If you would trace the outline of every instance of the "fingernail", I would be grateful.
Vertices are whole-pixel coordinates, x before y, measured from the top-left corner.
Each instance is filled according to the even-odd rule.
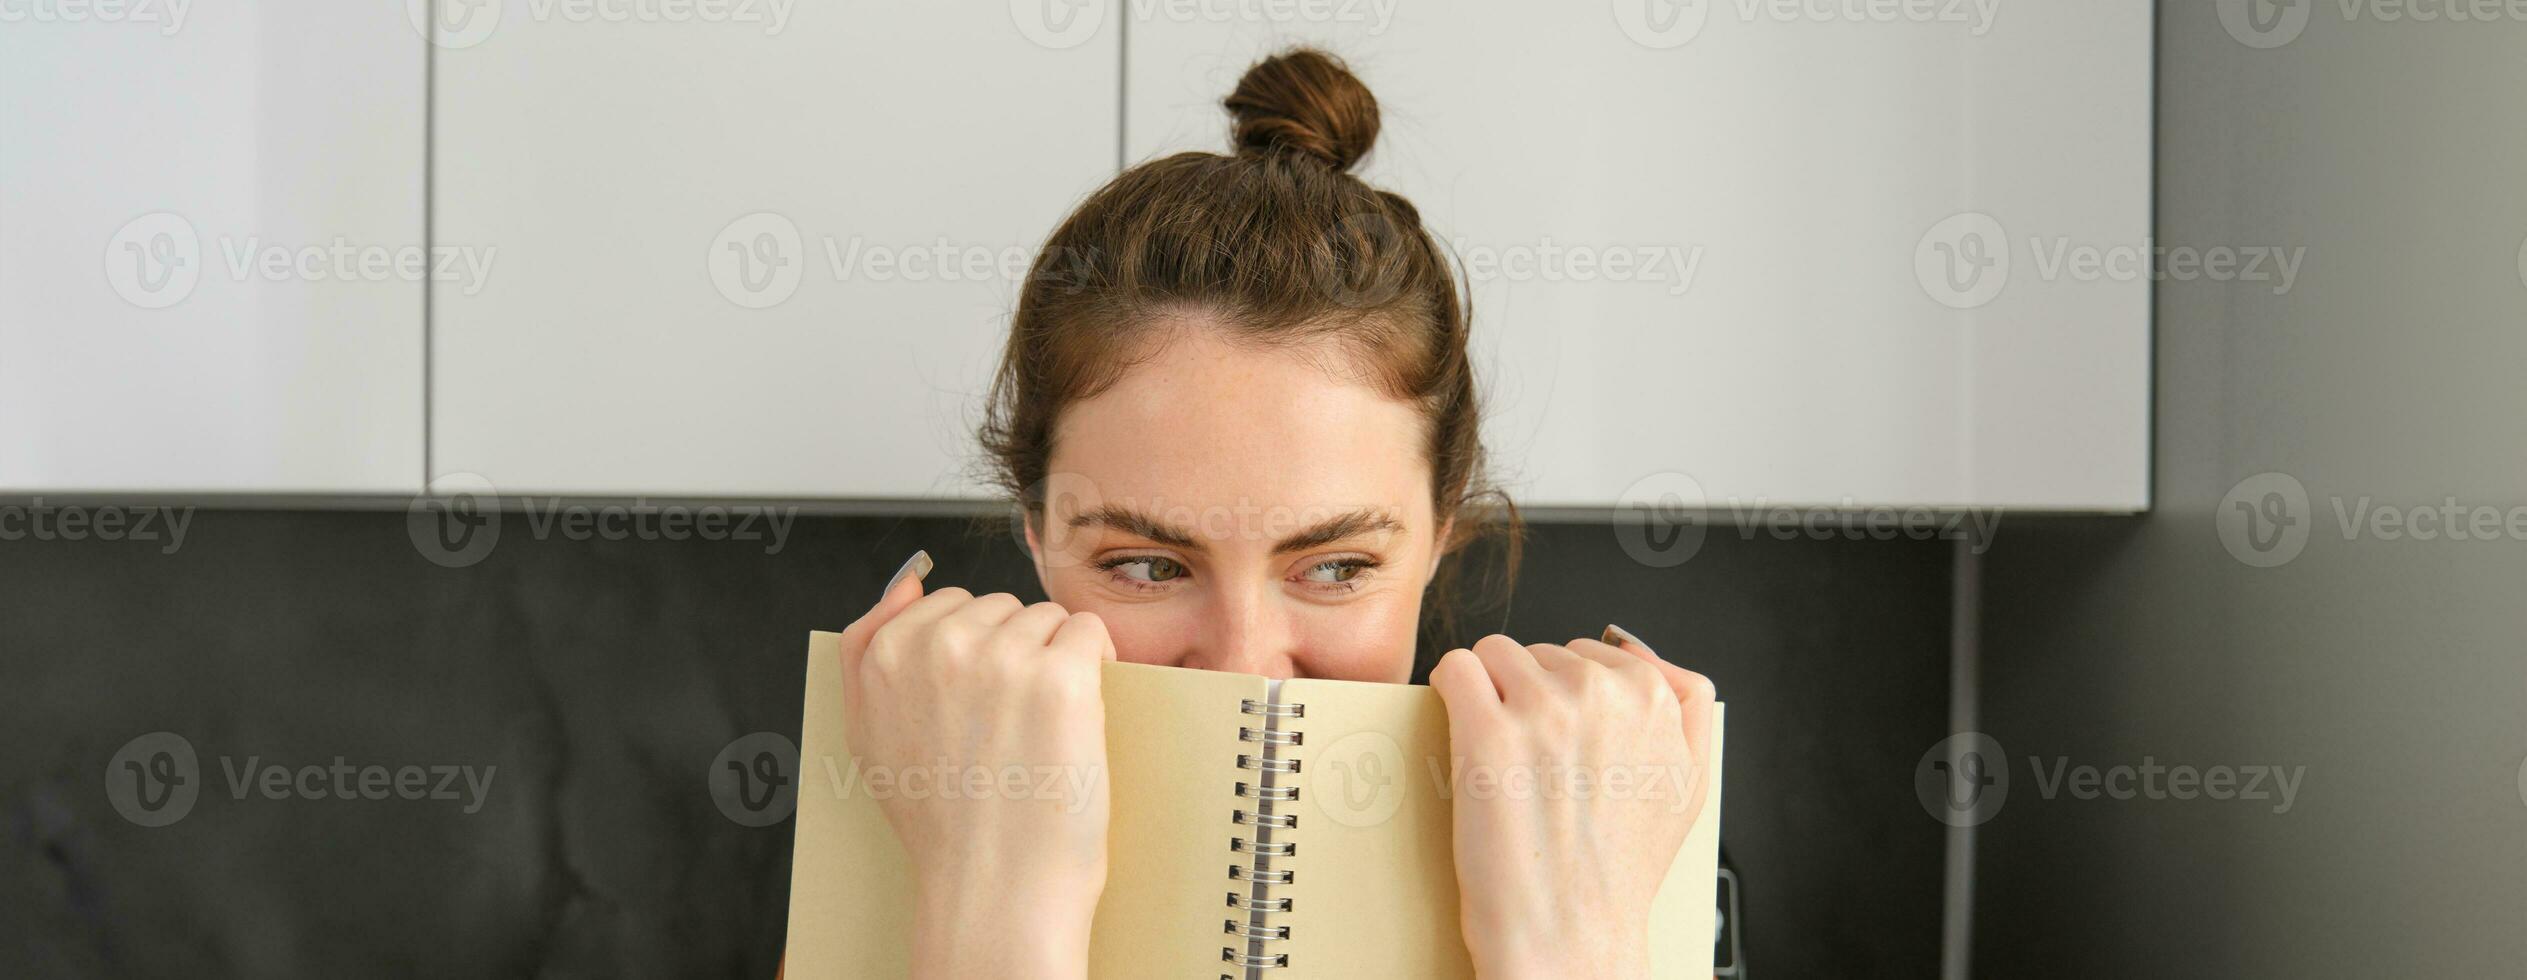
[[[923,579],[933,567],[933,561],[925,550],[918,550],[909,557],[890,579],[882,593],[889,593],[908,576],[917,579]]]
[[[1627,642],[1645,649],[1650,649],[1647,644],[1629,632],[1618,626],[1610,623],[1606,627],[1600,641],[1612,645],[1618,645],[1623,642]]]

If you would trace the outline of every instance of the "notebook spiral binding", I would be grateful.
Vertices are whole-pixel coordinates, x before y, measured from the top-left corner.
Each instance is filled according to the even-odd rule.
[[[1248,864],[1230,864],[1227,875],[1232,881],[1248,883],[1246,892],[1228,891],[1225,905],[1243,916],[1224,919],[1224,934],[1243,942],[1238,946],[1223,946],[1221,961],[1249,970],[1287,968],[1289,954],[1266,950],[1265,943],[1290,939],[1290,926],[1266,921],[1269,914],[1291,912],[1292,897],[1270,895],[1272,886],[1292,884],[1295,873],[1285,864],[1296,854],[1296,841],[1286,836],[1298,826],[1295,808],[1277,805],[1295,803],[1299,797],[1299,786],[1282,784],[1279,778],[1300,773],[1300,759],[1279,757],[1278,748],[1302,746],[1305,733],[1285,727],[1282,720],[1304,718],[1304,704],[1241,699],[1240,711],[1263,718],[1261,727],[1239,726],[1239,741],[1259,744],[1258,752],[1236,754],[1236,767],[1256,773],[1254,782],[1237,781],[1234,790],[1239,798],[1254,801],[1251,809],[1233,809],[1231,823],[1252,829],[1251,836],[1231,835],[1229,852],[1246,857]],[[1221,980],[1242,980],[1240,976],[1224,973]]]

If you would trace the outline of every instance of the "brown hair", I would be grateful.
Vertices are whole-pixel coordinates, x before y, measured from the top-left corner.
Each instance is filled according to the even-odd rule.
[[[998,483],[1018,501],[1028,521],[1038,520],[1056,423],[1064,405],[1106,389],[1154,349],[1154,321],[1192,311],[1218,319],[1231,342],[1275,349],[1331,348],[1386,393],[1415,405],[1424,421],[1434,512],[1439,522],[1455,521],[1441,570],[1423,604],[1425,638],[1445,640],[1462,546],[1490,531],[1506,531],[1506,571],[1513,576],[1518,552],[1517,510],[1486,477],[1477,391],[1468,355],[1468,307],[1443,251],[1405,198],[1370,186],[1347,171],[1371,149],[1380,125],[1375,96],[1339,61],[1321,51],[1299,47],[1253,64],[1223,103],[1233,119],[1231,154],[1183,152],[1127,169],[1086,199],[1051,235],[1022,288],[979,436]]]

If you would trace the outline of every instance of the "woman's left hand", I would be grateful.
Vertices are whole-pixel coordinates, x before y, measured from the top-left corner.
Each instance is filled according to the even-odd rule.
[[[1460,889],[1461,928],[1479,975],[1489,980],[1530,977],[1648,977],[1647,944],[1650,904],[1703,805],[1714,690],[1706,677],[1669,665],[1620,630],[1608,630],[1619,646],[1596,640],[1526,645],[1496,634],[1446,654],[1429,674],[1448,711],[1452,752],[1461,762],[1455,781],[1454,852]]]

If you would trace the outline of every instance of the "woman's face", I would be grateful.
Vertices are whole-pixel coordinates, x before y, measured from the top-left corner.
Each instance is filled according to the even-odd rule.
[[[1422,424],[1412,407],[1340,372],[1343,360],[1324,351],[1252,350],[1230,345],[1203,319],[1184,319],[1166,328],[1169,340],[1105,391],[1067,406],[1055,429],[1044,508],[1026,531],[1047,595],[1068,609],[1101,616],[1122,660],[1264,675],[1404,682],[1411,672],[1421,598],[1436,564],[1444,529],[1435,526]]]

